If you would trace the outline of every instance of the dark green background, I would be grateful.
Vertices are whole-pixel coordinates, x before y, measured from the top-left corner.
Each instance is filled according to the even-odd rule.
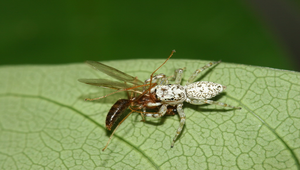
[[[260,17],[248,4],[240,1],[195,1],[191,2],[175,1],[90,1],[41,1],[37,0],[25,1],[18,0],[1,2],[0,43],[1,64],[49,64],[83,62],[87,60],[99,60],[97,61],[140,58],[157,58],[166,59],[174,48],[177,52],[172,58],[183,59],[220,60],[228,62],[270,67],[293,70],[294,68],[288,52],[283,48],[277,37],[273,34]]]

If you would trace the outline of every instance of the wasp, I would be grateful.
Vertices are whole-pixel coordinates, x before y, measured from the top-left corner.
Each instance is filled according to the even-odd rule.
[[[90,98],[84,99],[90,101],[101,99],[113,94],[124,91],[126,91],[129,99],[120,99],[112,106],[107,115],[105,123],[107,129],[111,131],[112,128],[128,107],[132,111],[124,117],[117,125],[111,135],[106,145],[102,150],[103,151],[106,149],[115,132],[122,123],[130,114],[134,112],[141,113],[143,122],[145,119],[145,115],[149,115],[157,113],[161,106],[151,106],[150,103],[154,103],[159,102],[157,99],[155,94],[150,93],[151,89],[157,85],[157,82],[153,83],[152,84],[152,80],[157,80],[154,78],[162,78],[158,76],[160,75],[153,76],[156,71],[168,61],[175,51],[174,49],[170,56],[166,59],[164,63],[157,68],[151,75],[149,79],[143,82],[136,77],[134,77],[119,70],[96,61],[86,61],[87,64],[93,68],[104,73],[113,78],[120,81],[115,81],[104,79],[80,79],[77,81],[91,85],[113,89],[118,90],[114,92],[97,98],[90,99]],[[166,111],[166,115],[175,115],[177,111],[175,106],[169,106]],[[147,111],[150,109],[152,112]],[[131,92],[131,95],[128,93]],[[162,82],[158,82],[161,84]]]

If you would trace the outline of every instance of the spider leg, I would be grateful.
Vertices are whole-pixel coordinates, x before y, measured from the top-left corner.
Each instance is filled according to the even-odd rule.
[[[200,99],[198,100],[193,100],[187,101],[190,103],[194,105],[208,104],[212,104],[217,105],[224,107],[229,107],[235,109],[241,109],[241,107],[233,106],[232,106],[228,104],[216,101],[210,100],[206,100]]]
[[[151,117],[158,118],[164,116],[167,111],[167,106],[169,105],[165,104],[157,103],[157,105],[160,104],[161,105],[161,106],[159,110],[157,113],[145,113],[146,118],[147,117]]]
[[[183,72],[185,68],[180,68],[176,70],[175,71],[175,75],[174,73],[175,79],[175,83],[173,84],[180,84],[182,80],[183,74]]]
[[[188,85],[194,82],[195,79],[198,74],[208,68],[213,66],[214,65],[215,65],[221,62],[221,60],[216,62],[211,62],[206,65],[205,66],[198,69],[194,72],[188,80],[187,84],[185,85]]]
[[[173,139],[171,146],[172,149],[173,147],[175,142],[177,138],[180,134],[182,130],[185,123],[185,121],[186,117],[184,112],[182,108],[182,105],[184,104],[178,104],[177,107],[177,111],[180,117],[180,125],[177,130],[174,138]]]
[[[156,83],[160,85],[163,84],[168,84],[168,82],[167,78],[165,74],[159,74],[152,77],[152,83]],[[145,80],[145,84],[146,84],[150,83],[151,79],[150,77],[149,79]]]

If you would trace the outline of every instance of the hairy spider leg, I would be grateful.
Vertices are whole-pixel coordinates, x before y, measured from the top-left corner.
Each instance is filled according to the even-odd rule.
[[[189,103],[195,105],[209,104],[218,105],[224,107],[229,107],[235,109],[241,109],[241,107],[232,106],[228,104],[216,101],[210,100],[205,100],[201,99],[197,100],[196,99],[194,100],[186,101]]]
[[[161,73],[161,74],[156,75],[151,78],[150,78],[146,80],[145,79],[145,84],[149,83],[150,82],[152,83],[150,84],[157,83],[158,85],[167,84],[168,84],[168,82],[167,78],[165,74]]]
[[[194,82],[195,79],[198,74],[208,68],[213,66],[214,65],[218,64],[222,61],[221,60],[216,62],[211,62],[204,66],[198,69],[192,74],[188,80],[189,81],[185,84],[188,85]]]
[[[180,84],[182,80],[183,76],[183,72],[185,68],[180,68],[176,70],[175,71],[175,75],[174,73],[175,79],[174,85],[175,84]]]
[[[180,134],[182,131],[183,127],[185,123],[186,117],[183,109],[182,108],[183,104],[178,104],[177,107],[177,111],[180,117],[180,124],[173,139],[171,146],[172,149],[173,147],[175,142],[177,138]],[[150,117],[159,118],[165,115],[167,111],[167,106],[168,106],[167,104],[163,104],[160,109],[157,113],[145,114],[145,116]],[[159,103],[155,103],[158,105],[159,105]]]
[[[174,138],[173,139],[171,146],[172,149],[177,138],[180,134],[182,130],[185,123],[186,117],[183,109],[182,108],[183,104],[179,104],[177,107],[177,111],[180,117],[180,124],[177,130]]]

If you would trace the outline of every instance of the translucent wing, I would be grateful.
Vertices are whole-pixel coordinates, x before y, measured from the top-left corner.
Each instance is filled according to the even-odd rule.
[[[143,83],[143,82],[139,80],[135,77],[129,75],[112,67],[106,65],[99,62],[93,61],[87,61],[85,62],[91,66],[91,67],[104,73],[118,80],[134,84],[135,85],[142,85]]]
[[[104,79],[80,79],[77,81],[91,85],[102,87],[104,87],[118,90],[122,89],[133,88],[129,90],[128,91],[142,92],[143,91],[143,87],[140,87],[134,88],[135,87],[129,84],[125,84],[124,82],[113,81]]]

